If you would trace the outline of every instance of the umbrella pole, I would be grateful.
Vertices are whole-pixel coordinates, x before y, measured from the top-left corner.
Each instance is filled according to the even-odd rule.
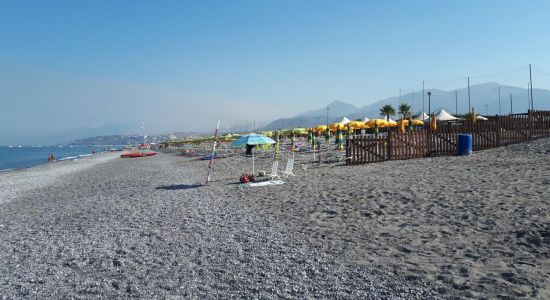
[[[208,172],[206,182],[207,185],[211,178],[211,173],[213,160],[214,154],[216,150],[216,146],[218,138],[218,134],[220,122],[220,120],[218,119],[213,141],[211,154],[208,167]]]
[[[252,149],[252,175],[256,174],[255,173],[255,167],[254,152],[254,146]]]

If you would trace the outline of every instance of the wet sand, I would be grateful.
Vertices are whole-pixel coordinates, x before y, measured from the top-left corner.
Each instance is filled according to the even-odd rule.
[[[338,164],[311,163],[312,157],[298,155],[294,171],[297,176],[286,179],[282,186],[246,187],[236,183],[241,173],[250,171],[249,159],[238,157],[216,160],[212,184],[200,186],[206,177],[206,161],[189,160],[171,153],[142,159],[117,159],[60,175],[46,185],[15,187],[9,184],[15,173],[1,174],[0,195],[9,189],[11,200],[1,205],[0,218],[0,291],[9,298],[73,297],[78,298],[140,297],[145,298],[259,298],[454,299],[458,298],[517,299],[550,298],[550,221],[548,197],[550,193],[550,139],[474,153],[468,157],[447,157],[400,161],[348,167]],[[259,153],[256,170],[270,171],[270,158]],[[306,171],[300,166],[307,162]]]

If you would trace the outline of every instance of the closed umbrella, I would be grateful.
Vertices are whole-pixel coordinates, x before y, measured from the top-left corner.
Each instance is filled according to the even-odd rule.
[[[263,135],[259,134],[250,134],[242,136],[241,137],[230,145],[233,147],[243,147],[248,145],[253,146],[271,144],[275,144],[276,142],[272,139]],[[253,175],[255,173],[254,158],[254,153],[252,149],[252,171]]]

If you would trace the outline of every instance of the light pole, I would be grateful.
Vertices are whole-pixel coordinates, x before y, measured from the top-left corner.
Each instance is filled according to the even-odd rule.
[[[431,92],[429,91],[427,92],[428,98],[428,115],[429,119],[428,119],[429,121],[428,128],[431,128],[432,117],[431,112]]]
[[[455,115],[458,115],[458,103],[457,90],[455,90]]]
[[[532,77],[531,68],[531,64],[529,64],[529,68],[530,84],[530,108],[532,111],[534,107],[533,100],[533,88]]]
[[[326,135],[325,140],[328,142],[330,140],[330,136],[329,121],[329,108],[327,105],[326,111],[327,109],[326,120],[326,127],[327,125],[326,131]]]
[[[431,121],[431,92],[427,92],[429,102],[428,105],[428,112],[430,119],[430,123]]]
[[[470,79],[468,76],[467,80],[468,86],[468,113],[471,113],[471,105],[470,90]]]

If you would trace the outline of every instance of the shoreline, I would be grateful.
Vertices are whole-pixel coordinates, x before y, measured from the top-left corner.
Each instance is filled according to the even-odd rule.
[[[80,171],[108,161],[116,158],[119,155],[111,153],[101,153],[91,156],[88,155],[77,159],[70,159],[60,160],[50,163],[42,164],[29,167],[0,172],[0,205],[15,199],[25,192],[29,190],[40,188],[54,183],[58,178],[79,172]]]
[[[51,163],[48,158],[50,154],[57,158],[54,162],[56,163],[68,160],[76,160],[85,158],[94,155],[93,150],[97,148],[91,145],[87,146],[71,147],[44,146],[42,147],[33,146],[17,147],[11,147],[0,146],[0,154],[2,157],[0,160],[0,173],[9,172],[16,170],[26,169],[38,166],[46,165]],[[100,154],[107,151],[96,151],[96,154]]]

